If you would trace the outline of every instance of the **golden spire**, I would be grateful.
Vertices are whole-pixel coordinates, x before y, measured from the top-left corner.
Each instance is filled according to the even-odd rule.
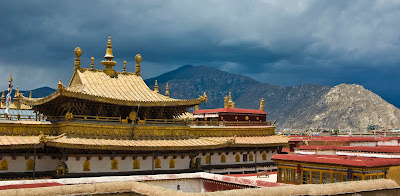
[[[228,108],[234,108],[235,103],[232,101],[231,91],[230,93],[229,91],[228,102]]]
[[[114,58],[113,54],[112,49],[111,37],[109,35],[107,46],[106,53],[104,57],[105,58],[108,60],[110,60]]]
[[[154,92],[159,93],[158,87],[157,80],[155,80],[154,91]]]
[[[19,96],[19,92],[18,85],[16,88],[14,97],[17,98]]]
[[[123,74],[126,74],[126,65],[127,61],[122,62],[124,63],[123,68]]]
[[[78,70],[79,68],[80,70],[80,57],[82,53],[82,51],[80,47],[76,47],[74,51],[76,56],[75,60],[75,64],[74,71]]]
[[[260,102],[260,106],[259,110],[265,111],[264,110],[264,99],[262,98]]]
[[[91,71],[94,71],[94,57],[91,57]]]
[[[195,105],[195,111],[199,110],[199,105]]]
[[[32,91],[30,91],[29,98],[32,98]]]
[[[62,82],[60,78],[57,88],[58,90],[63,89],[66,87],[62,84]]]
[[[166,87],[166,89],[165,96],[170,97],[169,89],[168,84],[167,82]]]
[[[142,58],[140,54],[137,54],[135,57],[136,63],[137,63],[135,67],[135,71],[137,76],[140,76],[140,63],[142,60]]]
[[[228,96],[225,95],[224,100],[224,108],[228,108]]]
[[[2,107],[5,103],[5,90],[3,90],[1,97],[1,105]]]
[[[115,75],[115,71],[112,67],[116,65],[117,63],[114,61],[111,60],[114,58],[112,51],[111,37],[109,35],[108,41],[106,53],[104,57],[107,60],[101,62],[102,66],[103,65],[107,67],[102,71],[106,74],[112,77],[116,76]]]

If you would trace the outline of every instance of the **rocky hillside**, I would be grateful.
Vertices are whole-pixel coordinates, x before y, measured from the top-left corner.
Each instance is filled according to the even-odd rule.
[[[223,96],[231,92],[237,107],[246,108],[258,108],[260,99],[265,98],[265,108],[268,114],[268,120],[277,120],[277,126],[283,128],[322,128],[364,130],[370,125],[378,125],[385,128],[400,128],[400,110],[377,95],[359,85],[342,84],[334,87],[323,86],[315,84],[307,84],[298,86],[286,87],[261,83],[245,76],[234,74],[203,66],[193,66],[187,65],[175,70],[145,81],[153,89],[155,79],[157,80],[160,88],[160,92],[165,92],[165,86],[168,81],[171,97],[178,98],[195,98],[202,94],[202,92],[207,92],[209,99],[207,103],[200,106],[201,109],[223,107]]]

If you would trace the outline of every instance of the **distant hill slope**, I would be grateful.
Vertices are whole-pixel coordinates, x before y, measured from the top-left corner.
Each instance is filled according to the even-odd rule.
[[[168,81],[171,97],[183,99],[196,98],[204,92],[206,92],[209,99],[207,103],[200,106],[201,109],[223,107],[223,96],[231,92],[236,105],[236,107],[257,109],[261,98],[265,98],[265,108],[268,114],[268,120],[277,120],[277,126],[283,128],[335,128],[359,130],[365,130],[368,125],[378,125],[385,128],[400,128],[400,110],[391,104],[385,101],[377,95],[361,86],[357,85],[342,84],[335,87],[323,86],[315,84],[307,84],[298,86],[286,87],[261,83],[245,76],[221,71],[217,69],[204,66],[194,66],[186,65],[173,71],[161,75],[157,77],[145,80],[150,88],[154,88],[154,81],[157,80],[161,94],[165,92],[165,86]]]

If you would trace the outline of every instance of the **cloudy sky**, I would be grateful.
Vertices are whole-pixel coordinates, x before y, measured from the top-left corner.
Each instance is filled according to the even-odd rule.
[[[67,85],[73,72],[74,60],[74,49],[78,46],[82,48],[82,67],[90,67],[90,56],[95,57],[95,68],[102,69],[100,62],[104,57],[108,34],[112,37],[113,50],[117,63],[116,69],[122,71],[123,60],[127,60],[128,71],[134,71],[134,57],[138,52],[143,56],[142,73],[144,78],[153,77],[186,64],[208,66],[235,73],[242,74],[263,82],[288,86],[309,83],[315,83],[332,86],[342,83],[353,83],[360,84],[378,94],[398,107],[400,106],[400,1],[335,0],[285,1],[278,0],[242,1],[192,1],[188,0],[170,1],[71,1],[1,1],[0,24],[0,72],[5,77],[0,77],[0,89],[6,89],[9,73],[13,73],[14,83],[21,89],[32,89],[44,86],[56,88],[59,78]]]

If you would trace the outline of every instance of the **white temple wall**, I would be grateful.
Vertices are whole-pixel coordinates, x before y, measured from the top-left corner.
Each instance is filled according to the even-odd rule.
[[[18,156],[14,157],[17,159],[13,160],[11,156],[3,156],[1,161],[3,160],[7,160],[8,164],[8,170],[0,170],[0,173],[14,172],[32,172],[32,169],[31,171],[27,171],[26,168],[27,160],[32,159],[33,161],[34,157],[30,155],[28,159],[27,159],[23,156]],[[44,171],[55,171],[58,164],[59,159],[53,159],[49,156],[41,156],[40,160],[37,156],[36,159],[36,170],[37,172]]]
[[[397,140],[392,140],[388,141],[378,141],[377,145],[380,146],[397,146],[399,145],[399,141]]]
[[[377,144],[377,142],[350,142],[350,146],[376,146]]]
[[[189,193],[199,193],[204,192],[203,185],[203,179],[182,179],[180,180],[162,180],[146,181],[142,182],[145,183],[153,185],[158,186],[169,189],[176,190],[177,190],[179,184],[179,187],[180,191],[186,192]]]

